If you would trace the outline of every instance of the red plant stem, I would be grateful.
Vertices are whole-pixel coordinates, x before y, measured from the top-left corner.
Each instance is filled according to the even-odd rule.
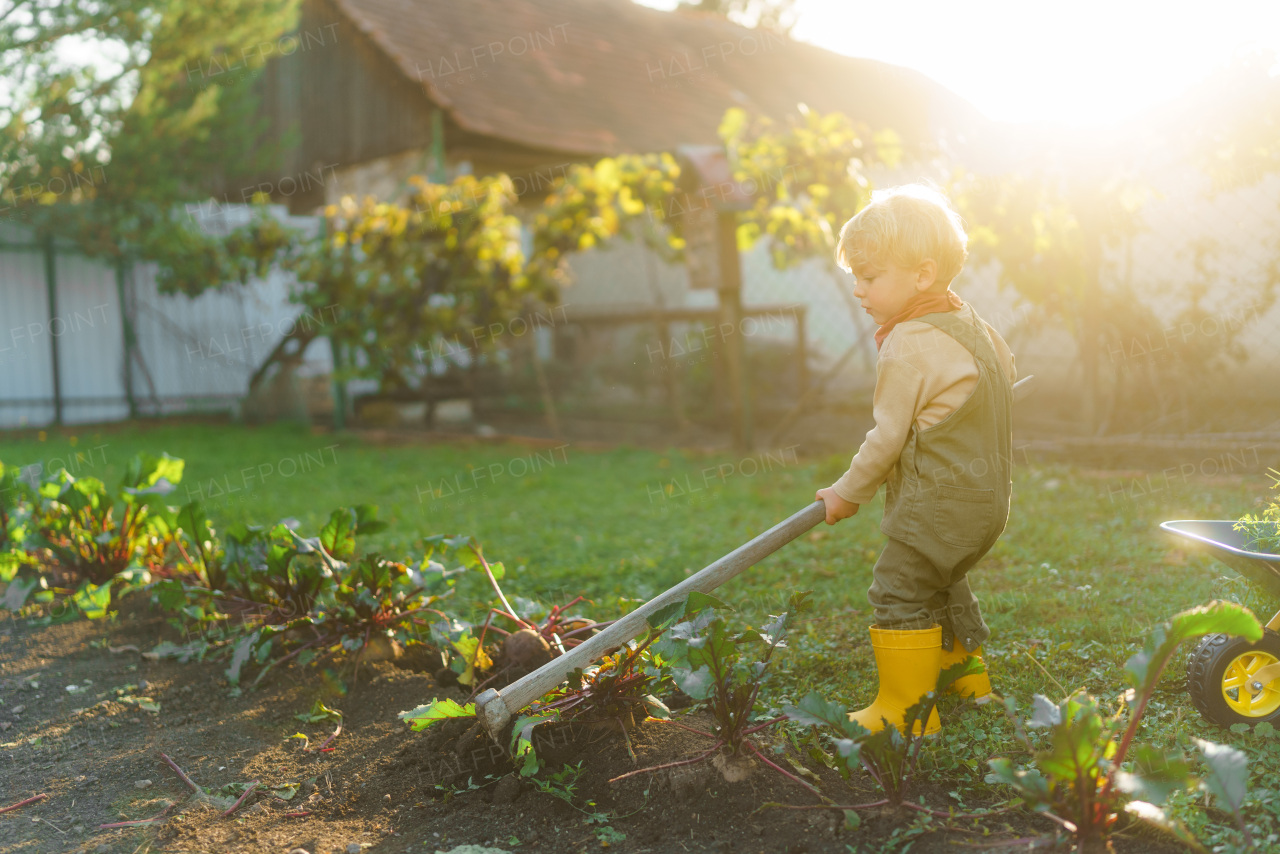
[[[147,825],[161,820],[169,810],[173,808],[174,804],[170,804],[155,816],[147,819],[124,821],[99,825],[99,829],[106,829]]]
[[[107,829],[147,825],[155,822],[161,820],[163,814],[149,819],[125,821],[98,825],[98,829]]]
[[[339,722],[336,729],[333,734],[328,737],[316,750],[319,751],[325,751],[334,740],[339,736],[342,731],[342,724]]]
[[[236,812],[249,795],[258,787],[260,781],[255,780],[250,783],[244,793],[234,802],[232,806],[223,813],[223,817],[227,817]]]
[[[484,559],[480,549],[473,545],[470,548],[479,560],[484,570],[500,601],[510,616],[523,626],[527,628],[534,628],[518,618],[515,611],[506,599],[495,578],[487,561]]]
[[[580,595],[564,605],[559,605],[553,606],[549,615],[548,622],[552,618],[558,618],[561,613],[579,602],[584,600],[584,596]]]
[[[195,565],[186,550],[180,538],[175,540],[174,543],[186,563],[190,566],[194,567]]]
[[[771,720],[748,729],[744,730],[742,733],[743,736],[749,735],[766,728],[786,719],[786,715],[782,715]]]
[[[1099,800],[1104,800],[1109,793],[1113,783],[1114,774],[1120,769],[1136,731],[1148,701],[1153,691],[1139,696],[1137,705],[1131,714],[1129,722],[1119,747],[1112,762],[1111,768],[1105,777],[1099,793]],[[1160,662],[1155,672],[1159,674],[1163,671],[1172,655],[1172,649]]]
[[[6,807],[0,808],[0,813],[9,812],[42,800],[46,799],[50,797],[47,793],[41,793]]]
[[[684,729],[709,738],[717,738],[714,734],[682,724],[673,720],[657,718],[656,720]]]
[[[493,613],[496,609],[492,609],[486,614],[486,618],[477,642],[477,648],[482,650],[484,645],[484,640],[490,625]]]
[[[777,808],[793,810],[857,810],[877,808],[889,805],[890,801],[886,798],[878,801],[863,804],[847,805],[828,804],[812,805],[795,805],[773,804],[770,808]]]
[[[270,663],[258,674],[253,683],[255,687],[265,674],[278,665],[299,654],[305,650],[320,643],[330,640],[329,636],[322,636],[305,644],[279,659]]]
[[[282,817],[288,818],[301,817],[306,816],[311,814],[311,811],[296,811],[282,814]]]
[[[162,752],[159,755],[178,775],[194,792],[201,793],[202,789],[188,776],[183,771],[172,759]]]
[[[606,781],[611,783],[636,775],[644,773],[649,773],[669,768],[693,764],[702,760],[709,756],[720,748],[723,744],[723,740],[720,740],[711,748],[705,752],[693,758],[640,769],[619,776]]]
[[[803,786],[820,798],[824,800],[830,800],[815,787],[806,781],[789,772],[767,758],[763,754],[751,741],[742,741],[743,745],[749,747],[760,760],[786,777]]]

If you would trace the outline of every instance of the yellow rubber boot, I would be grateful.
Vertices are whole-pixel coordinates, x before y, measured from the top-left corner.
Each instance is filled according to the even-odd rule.
[[[870,627],[871,641],[879,677],[879,688],[875,700],[866,708],[849,714],[849,718],[873,732],[883,730],[885,718],[901,732],[903,728],[906,709],[936,687],[942,657],[941,642],[941,625],[922,630],[905,630],[883,629],[877,626]],[[940,721],[936,709],[931,709],[924,731],[925,736],[940,731]],[[913,734],[920,735],[920,722],[916,721]]]
[[[992,686],[983,659],[983,653],[981,645],[972,653],[967,652],[959,640],[955,638],[951,649],[942,651],[940,671],[962,661],[971,656],[976,657],[983,666],[982,672],[975,675],[964,676],[952,683],[948,690],[952,693],[971,698],[976,704],[983,704],[989,701],[992,691]]]

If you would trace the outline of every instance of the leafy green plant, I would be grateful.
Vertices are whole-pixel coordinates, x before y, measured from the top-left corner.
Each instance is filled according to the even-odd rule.
[[[19,475],[18,471],[7,467],[0,461],[0,553],[21,549],[26,540],[30,521],[37,500],[33,489]]]
[[[334,749],[329,745],[341,734],[343,727],[343,715],[341,711],[328,707],[320,700],[316,700],[309,712],[296,714],[294,718],[305,723],[319,723],[327,721],[336,721],[336,729],[327,739],[314,749],[317,752],[328,752]],[[301,739],[303,743],[302,748],[303,752],[312,750],[309,743],[309,739],[304,733],[295,733],[290,739]]]
[[[499,584],[506,572],[503,563],[487,561],[479,544],[470,536],[448,537],[437,535],[424,540],[429,551],[439,548],[454,549],[462,570],[482,572],[496,595],[498,604],[488,609],[483,623],[478,626],[459,620],[432,623],[431,634],[434,643],[448,657],[448,667],[436,674],[438,680],[446,684],[451,681],[471,689],[471,697],[499,678],[517,678],[587,639],[592,634],[608,624],[568,614],[569,609],[586,600],[581,595],[564,604],[552,606],[536,618],[536,611],[527,608],[523,617],[518,614]],[[485,647],[491,633],[502,637],[501,647],[494,649]],[[507,622],[508,629],[493,624],[495,616]]]
[[[32,594],[47,584],[39,571],[37,562],[27,549],[27,541],[38,499],[33,489],[19,477],[17,470],[7,469],[0,461],[0,582],[6,585],[5,594],[0,600],[0,608],[11,611],[19,610]]]
[[[640,769],[612,779],[617,780],[640,774],[710,760],[730,783],[747,776],[754,758],[817,794],[817,789],[773,762],[761,751],[752,736],[784,719],[779,715],[760,722],[760,718],[766,711],[759,699],[775,652],[785,646],[786,633],[795,616],[808,608],[809,591],[791,594],[786,612],[776,616],[758,629],[749,627],[734,633],[723,613],[730,607],[712,595],[696,592],[649,617],[650,629],[666,633],[653,649],[669,663],[671,678],[679,689],[709,710],[715,723],[711,733],[672,720],[668,723],[688,729],[712,740],[711,747],[692,759]]]
[[[118,490],[111,492],[98,477],[75,478],[63,468],[43,481],[38,490],[41,502],[34,525],[34,542],[49,549],[61,566],[93,585],[103,586],[127,569],[163,567],[165,550],[173,535],[176,511],[164,503],[166,497],[182,479],[184,461],[167,455],[138,454],[130,461]]]
[[[235,525],[221,542],[196,503],[180,511],[177,547],[187,569],[185,576],[159,582],[153,589],[161,605],[200,625],[203,637],[189,645],[165,647],[164,654],[187,657],[201,655],[211,647],[230,648],[228,679],[236,686],[245,665],[261,664],[254,685],[276,666],[296,657],[303,665],[342,651],[357,653],[354,670],[370,645],[383,644],[393,656],[405,643],[418,642],[428,613],[449,621],[448,615],[432,606],[452,593],[453,578],[464,569],[448,570],[431,556],[448,548],[442,537],[429,540],[428,553],[417,567],[358,550],[358,538],[383,530],[374,505],[337,508],[316,537],[303,537],[286,521],[269,528]]]
[[[530,705],[513,723],[508,751],[523,777],[531,777],[543,767],[535,748],[534,728],[546,723],[614,724],[621,733],[633,758],[634,754],[627,732],[628,727],[634,728],[636,711],[662,718],[669,717],[669,709],[653,694],[666,672],[665,663],[648,649],[658,634],[652,634],[639,642],[630,642],[616,653],[587,668],[573,670],[566,685],[558,687]],[[462,705],[449,698],[435,698],[430,702],[398,714],[415,732],[452,718],[475,718],[475,703]]]
[[[834,761],[823,762],[835,768],[847,779],[858,769],[865,770],[883,792],[883,799],[863,804],[843,805],[829,804],[826,808],[850,811],[881,808],[908,809],[927,814],[946,817],[951,813],[932,809],[907,800],[912,779],[917,770],[924,740],[924,725],[942,693],[956,679],[979,672],[982,666],[975,658],[969,658],[942,671],[933,690],[925,694],[905,711],[903,729],[913,735],[905,736],[896,727],[888,726],[874,734],[849,717],[848,709],[841,703],[828,701],[816,692],[811,692],[799,704],[783,706],[783,713],[789,720],[808,726],[822,728],[833,736]],[[919,734],[915,734],[917,721],[921,724]]]
[[[1245,532],[1249,538],[1248,546],[1252,550],[1268,552],[1280,552],[1280,470],[1270,469],[1268,471],[1273,481],[1272,489],[1277,491],[1260,514],[1244,514],[1235,525],[1235,529]]]
[[[636,712],[659,719],[669,719],[671,710],[654,695],[669,674],[668,664],[651,650],[651,645],[661,634],[651,629],[644,639],[627,643],[617,652],[584,669],[576,669],[569,674],[568,683],[550,692],[531,705],[513,725],[509,749],[523,776],[531,776],[539,770],[541,763],[534,750],[533,729],[540,724],[553,723],[611,727],[619,731],[634,762],[636,756],[627,731],[636,727]]]
[[[1097,699],[1079,692],[1056,704],[1041,695],[1035,696],[1033,713],[1026,725],[1047,731],[1048,746],[1037,750],[1016,717],[1014,703],[1006,699],[1006,710],[1015,727],[1015,736],[1033,756],[1033,768],[1017,768],[1008,758],[992,758],[987,782],[1009,784],[1027,804],[1064,828],[1081,852],[1103,848],[1122,812],[1178,835],[1185,843],[1199,847],[1180,823],[1172,819],[1160,805],[1172,792],[1195,785],[1189,761],[1181,752],[1134,746],[1134,739],[1163,670],[1181,641],[1217,632],[1243,636],[1255,642],[1262,636],[1262,627],[1249,611],[1233,603],[1217,601],[1178,614],[1152,631],[1142,650],[1125,663],[1125,676],[1130,685],[1114,714],[1107,714]],[[1231,749],[1196,739],[1196,745],[1211,773],[1204,784],[1235,812],[1240,829],[1248,835],[1238,811],[1247,783],[1247,766],[1236,762]]]

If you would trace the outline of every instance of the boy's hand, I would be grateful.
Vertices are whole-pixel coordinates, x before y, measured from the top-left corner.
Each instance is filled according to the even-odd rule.
[[[832,487],[817,490],[815,498],[824,502],[826,511],[826,524],[833,525],[840,520],[854,516],[858,511],[860,505],[849,502],[837,494]]]

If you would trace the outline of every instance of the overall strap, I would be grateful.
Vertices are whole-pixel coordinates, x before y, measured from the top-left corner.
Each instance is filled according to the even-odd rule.
[[[922,321],[934,326],[947,334],[963,346],[978,360],[982,361],[987,369],[998,374],[1000,369],[993,342],[980,320],[975,325],[960,319],[955,312],[935,312],[912,319]]]

